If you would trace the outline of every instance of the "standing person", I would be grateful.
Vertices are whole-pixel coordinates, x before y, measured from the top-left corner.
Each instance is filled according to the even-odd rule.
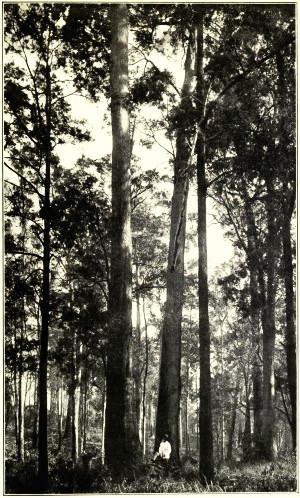
[[[171,445],[169,441],[169,437],[168,434],[164,434],[161,441],[158,452],[155,453],[153,458],[154,462],[159,456],[159,461],[164,469],[164,475],[168,477],[169,467],[169,463],[171,452]]]

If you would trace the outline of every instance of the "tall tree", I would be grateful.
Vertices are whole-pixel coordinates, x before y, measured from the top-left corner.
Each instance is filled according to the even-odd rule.
[[[141,453],[134,401],[132,367],[132,309],[131,216],[130,157],[130,137],[128,103],[128,9],[126,4],[111,5],[111,110],[113,143],[112,158],[112,211],[111,234],[111,279],[109,299],[110,328],[109,333],[107,369],[107,394],[105,442],[106,460],[110,468],[117,474],[137,463]]]
[[[47,375],[50,307],[50,270],[51,248],[51,196],[52,174],[58,160],[54,153],[54,149],[57,143],[64,143],[66,136],[79,137],[86,140],[89,136],[71,122],[69,114],[70,108],[66,101],[56,73],[65,61],[59,57],[58,48],[61,43],[61,20],[66,7],[55,5],[28,5],[23,8],[16,4],[6,6],[6,23],[7,45],[9,54],[19,56],[20,66],[15,60],[6,66],[6,83],[5,92],[9,115],[13,119],[7,124],[8,150],[9,154],[6,164],[7,168],[24,181],[36,198],[35,206],[39,205],[39,211],[31,219],[31,229],[36,237],[35,247],[40,253],[34,253],[38,260],[42,262],[42,281],[40,301],[41,316],[39,370],[39,435],[38,484],[41,492],[47,491],[48,481],[47,410]],[[31,255],[35,252],[31,250]]]
[[[194,78],[194,57],[195,37],[192,28],[189,33],[189,39],[185,63],[185,74],[178,111],[178,120],[176,134],[176,154],[174,160],[174,186],[171,209],[171,220],[167,277],[167,294],[162,332],[161,354],[156,427],[156,448],[165,432],[170,434],[172,450],[172,459],[175,463],[179,463],[179,425],[180,391],[181,336],[181,329],[184,283],[184,260],[186,221],[186,208],[193,153],[190,143],[196,140],[189,129],[189,132],[183,124],[191,110]]]
[[[210,482],[213,478],[214,471],[211,396],[210,350],[210,337],[208,303],[207,251],[207,238],[206,199],[207,191],[205,147],[204,129],[202,128],[198,134],[197,147],[197,184],[198,206],[198,287],[199,309],[199,334],[200,356],[200,406],[199,417],[200,439],[200,461],[199,465],[200,478],[206,481]],[[196,71],[197,81],[197,105],[198,121],[200,124],[204,117],[206,94],[205,95],[203,64],[204,64],[204,46],[203,37],[204,11],[198,13],[197,34]]]

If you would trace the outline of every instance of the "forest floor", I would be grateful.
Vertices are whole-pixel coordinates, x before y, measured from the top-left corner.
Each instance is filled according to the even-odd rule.
[[[150,463],[144,465],[143,470],[139,475],[116,482],[113,481],[107,470],[98,463],[87,470],[79,464],[75,466],[61,455],[51,461],[49,467],[49,492],[58,494],[85,493],[181,493],[224,492],[292,492],[297,490],[296,467],[296,459],[294,455],[282,457],[272,464],[264,462],[254,463],[236,463],[229,466],[222,465],[216,471],[214,482],[205,486],[200,483],[198,476],[198,465],[189,461],[185,462],[180,469],[173,469],[167,477],[163,477],[159,468]],[[8,459],[6,463],[6,494],[36,494],[36,459],[31,459],[19,464],[13,459]]]

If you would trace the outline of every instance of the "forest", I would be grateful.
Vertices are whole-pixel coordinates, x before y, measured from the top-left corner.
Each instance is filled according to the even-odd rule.
[[[4,2],[3,7],[4,106],[3,137],[4,144],[3,193],[5,239],[4,274],[5,363],[4,368],[5,494],[268,492],[296,492],[297,421],[295,283],[296,275],[296,164],[295,3],[123,3]],[[162,454],[162,439],[171,449],[170,455]]]

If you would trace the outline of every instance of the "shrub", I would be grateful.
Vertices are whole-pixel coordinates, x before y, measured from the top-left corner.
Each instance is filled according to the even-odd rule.
[[[6,494],[35,494],[38,492],[37,485],[37,472],[36,461],[32,459],[24,462],[18,462],[12,459],[8,459],[5,463],[6,484],[5,488]]]

